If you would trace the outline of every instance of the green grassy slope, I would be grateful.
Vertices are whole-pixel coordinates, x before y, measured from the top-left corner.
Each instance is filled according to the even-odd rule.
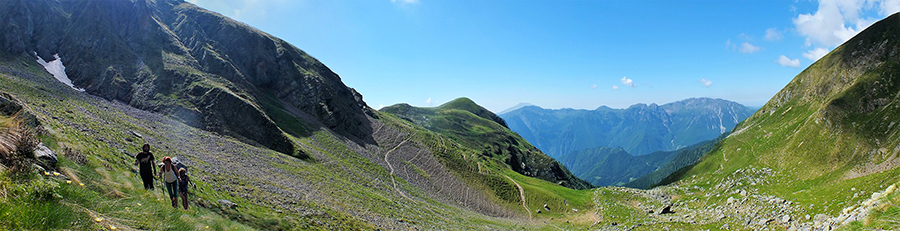
[[[545,156],[538,156],[533,147],[498,123],[470,112],[481,108],[467,99],[460,99],[436,108],[419,108],[401,104],[382,109],[382,121],[394,127],[402,127],[416,136],[412,139],[431,148],[445,166],[461,179],[490,198],[494,202],[519,213],[527,213],[530,218],[548,218],[578,214],[582,215],[592,207],[591,192],[586,190],[574,190],[559,185],[575,186],[582,188],[586,187],[587,182],[576,180],[571,175],[568,182],[560,184],[560,178],[549,182],[527,174],[540,174],[548,171],[540,167],[553,160]],[[534,166],[524,168],[524,174],[516,171],[510,165],[510,160],[516,158],[523,159],[517,165]],[[522,187],[523,193],[519,191],[518,187]],[[525,198],[524,205],[522,199],[523,194]],[[544,208],[545,203],[549,209]]]
[[[0,167],[0,229],[107,229],[116,228],[193,230],[209,228],[214,230],[349,229],[508,229],[516,226],[515,221],[490,217],[436,200],[422,189],[390,173],[353,146],[353,142],[327,130],[311,130],[301,136],[286,134],[309,157],[303,160],[241,142],[235,139],[191,127],[165,116],[135,109],[121,103],[108,101],[73,90],[55,80],[28,56],[0,53],[0,92],[10,93],[31,108],[49,132],[39,138],[60,155],[59,177],[52,173],[33,172],[23,175],[12,175]],[[143,142],[150,143],[157,157],[176,156],[188,163],[193,178],[198,186],[188,211],[173,209],[166,203],[162,190],[144,191],[134,170],[132,156]],[[221,198],[239,204],[236,209],[224,207],[217,203]]]
[[[868,193],[880,191],[900,180],[900,133],[900,57],[900,16],[893,15],[867,28],[802,72],[755,114],[736,127],[733,134],[721,142],[697,164],[682,173],[677,179],[684,181],[696,177],[698,182],[720,182],[725,176],[750,166],[772,168],[776,173],[770,183],[756,186],[759,191],[807,205],[806,211],[811,214],[841,215],[843,208],[862,202]]]
[[[476,151],[483,156],[488,157],[493,161],[504,163],[511,169],[524,175],[535,177],[576,189],[584,189],[590,187],[588,183],[575,177],[555,160],[542,153],[515,133],[505,127],[500,118],[466,98],[460,98],[435,108],[419,108],[404,104],[395,105],[383,108],[382,112],[390,113],[440,134],[445,135],[463,146]]]

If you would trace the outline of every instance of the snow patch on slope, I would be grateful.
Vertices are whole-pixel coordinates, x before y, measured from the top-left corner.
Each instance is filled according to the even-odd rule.
[[[84,92],[84,89],[75,87],[72,82],[67,76],[65,72],[65,67],[63,64],[61,59],[58,54],[54,54],[55,60],[48,62],[44,60],[34,52],[37,57],[37,62],[40,64],[51,74],[59,81],[69,86],[78,91]]]

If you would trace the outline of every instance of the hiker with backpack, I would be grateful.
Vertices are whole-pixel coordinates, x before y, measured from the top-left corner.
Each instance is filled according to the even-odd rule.
[[[173,208],[177,208],[177,201],[178,183],[178,179],[175,168],[170,157],[167,156],[163,158],[163,165],[159,172],[159,176],[164,182],[166,190],[171,200]]]

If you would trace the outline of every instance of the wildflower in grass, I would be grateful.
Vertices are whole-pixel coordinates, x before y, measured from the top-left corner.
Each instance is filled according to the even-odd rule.
[[[80,186],[84,186],[84,184],[83,183],[79,183]]]
[[[118,228],[116,226],[112,225],[110,225],[110,230],[115,230]]]
[[[66,182],[67,184],[71,184],[72,183],[71,180],[67,180]]]
[[[45,171],[42,173],[45,175],[49,175],[49,172]]]
[[[96,222],[100,222],[104,219],[100,217],[97,217],[94,219]]]
[[[53,172],[54,177],[55,176],[59,176],[61,174],[58,172]]]

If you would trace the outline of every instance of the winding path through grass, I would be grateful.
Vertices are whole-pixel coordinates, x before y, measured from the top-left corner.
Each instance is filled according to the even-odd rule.
[[[519,191],[521,197],[522,205],[525,208],[529,215],[529,218],[533,217],[532,216],[530,209],[527,208],[525,194],[524,195],[524,190],[516,181],[509,177],[505,175],[503,176],[505,177],[513,182],[517,187]]]

